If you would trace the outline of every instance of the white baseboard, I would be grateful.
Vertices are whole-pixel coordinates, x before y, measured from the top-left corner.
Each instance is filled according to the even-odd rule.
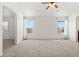
[[[36,39],[41,40],[64,40],[64,38],[27,38],[27,40],[38,40]]]

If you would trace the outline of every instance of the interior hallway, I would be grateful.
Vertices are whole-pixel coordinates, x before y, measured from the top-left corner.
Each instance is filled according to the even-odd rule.
[[[69,40],[61,40],[63,41],[59,40],[25,40],[23,41],[19,44],[5,50],[4,49],[3,56],[6,57],[67,57],[65,56],[69,57],[67,56],[72,57],[70,56],[74,57],[79,56],[79,44],[75,42],[73,42]]]

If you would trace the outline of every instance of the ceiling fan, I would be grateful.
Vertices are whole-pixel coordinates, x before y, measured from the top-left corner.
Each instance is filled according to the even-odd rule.
[[[42,2],[42,4],[48,4],[47,8],[45,9],[50,9],[48,8],[55,6],[53,7],[58,8],[58,5],[56,5],[56,2]]]

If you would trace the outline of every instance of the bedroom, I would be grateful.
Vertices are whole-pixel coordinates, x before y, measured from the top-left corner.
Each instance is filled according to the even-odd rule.
[[[0,18],[1,19],[3,20],[0,20],[2,22],[4,20],[6,20],[7,22],[7,19],[8,18],[8,21],[13,21],[11,22],[13,23],[9,22],[6,23],[8,24],[7,26],[9,29],[8,32],[12,30],[13,32],[13,33],[7,33],[10,35],[12,35],[12,37],[7,35],[7,34],[5,34],[0,31],[0,38],[2,39],[0,44],[1,50],[0,49],[1,54],[1,56],[3,52],[3,56],[40,56],[42,55],[42,53],[45,55],[42,56],[69,56],[67,55],[72,56],[79,56],[77,53],[77,49],[75,47],[78,46],[78,37],[79,23],[78,25],[79,19],[78,21],[79,17],[79,11],[78,13],[79,7],[78,9],[79,3],[75,2],[61,2],[57,3],[59,7],[60,8],[51,7],[48,9],[45,8],[49,5],[48,4],[44,5],[44,4],[41,3],[43,2],[18,2],[14,3],[10,2],[9,4],[9,2],[7,3],[5,2],[3,3],[4,2],[0,3],[0,14],[3,16],[1,17]],[[49,52],[53,52],[55,51],[54,50],[52,51],[48,49],[52,49],[55,48],[57,49],[56,46],[51,48],[50,45],[52,46],[57,44],[62,45],[64,44],[62,43],[66,44],[66,47],[62,47],[63,48],[67,49],[68,47],[68,51],[66,50],[64,54],[59,52],[60,53],[55,52],[56,53],[58,54],[56,55]],[[14,40],[15,45],[12,46],[5,50],[3,50],[3,47],[2,49],[4,43],[3,40],[8,40],[3,38],[7,38],[11,40]],[[21,51],[17,48],[19,44],[19,48],[22,43],[22,48],[19,49],[24,49],[24,48],[27,44],[27,47],[26,46],[25,50],[29,51],[28,55],[27,54],[21,55],[20,52],[23,53],[26,51]],[[37,52],[34,52],[31,50],[32,45],[34,46],[35,44],[35,48],[33,46],[33,49],[34,49],[37,48],[39,50],[34,50],[35,51]],[[44,52],[44,53],[42,52],[41,51],[44,51],[44,48],[42,48],[43,47],[48,47],[50,48],[46,49],[48,52]],[[57,46],[59,47],[59,50],[56,50],[60,52],[61,46]],[[73,48],[72,51],[74,51],[74,55],[70,50],[72,48]],[[38,47],[41,47],[40,51],[40,53],[38,51],[40,50],[37,47],[38,44]],[[3,24],[0,29],[4,31],[2,32],[6,32],[2,29]],[[16,50],[17,51],[19,52],[13,53],[15,52],[11,52]],[[8,26],[10,25],[15,25],[14,27],[10,26],[10,27]],[[67,46],[69,43],[71,48],[70,48]],[[35,55],[31,54],[32,51]],[[12,28],[13,28],[15,30],[13,31]],[[27,48],[29,47],[30,45],[30,49]],[[39,46],[41,45],[45,45],[43,46]],[[9,19],[9,17],[10,17],[12,18]],[[8,45],[6,44],[5,44],[6,46]],[[16,48],[15,49],[15,50],[12,49]],[[68,53],[66,53],[66,52],[70,52]],[[49,53],[49,55],[46,54]],[[7,18],[4,18],[6,17],[7,17]],[[15,23],[14,21],[15,19]],[[3,37],[2,35],[3,33]],[[9,50],[13,50],[11,51]],[[63,49],[62,51],[64,51]],[[76,46],[75,45],[76,43]],[[8,53],[10,54],[7,54]]]

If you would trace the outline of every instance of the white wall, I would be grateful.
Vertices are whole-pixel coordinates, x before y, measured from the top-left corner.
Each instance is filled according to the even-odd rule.
[[[77,25],[77,31],[79,31],[79,16],[76,17]]]
[[[24,34],[25,38],[27,35],[27,38],[32,39],[62,39],[67,36],[64,35],[66,34],[61,34],[57,33],[57,23],[56,25],[57,21],[56,23],[56,17],[46,16],[37,16],[30,18],[34,20],[34,25],[33,32],[30,34],[25,34],[27,32],[24,32]],[[27,19],[27,18],[26,17],[26,19]]]
[[[68,16],[67,16],[63,19],[65,19],[65,25],[64,29],[65,27],[65,33],[64,31],[65,38],[69,38],[69,23]]]
[[[24,32],[24,37],[28,36],[26,37],[32,39],[34,39],[32,38],[37,39],[43,39],[41,38],[46,39],[50,38],[48,39],[56,38],[54,39],[59,38],[57,39],[61,38],[65,38],[64,37],[70,38],[68,39],[76,42],[77,42],[78,38],[77,40],[77,32],[79,29],[79,18],[78,16],[76,21],[76,15],[74,14],[70,15],[69,16],[65,18],[65,25],[66,23],[65,27],[65,31],[64,35],[62,34],[58,34],[57,31],[56,18],[54,17],[52,17],[41,16],[37,17],[39,16],[33,17],[30,18],[34,20],[34,26],[33,33],[32,34],[28,34]]]
[[[18,13],[17,18],[17,39],[16,43],[18,44],[19,43],[23,40],[23,15],[20,13]]]
[[[69,39],[76,42],[77,40],[77,34],[76,29],[77,31],[76,26],[76,15],[73,14],[69,16]]]
[[[77,35],[77,39],[78,41],[78,37],[79,25],[79,16],[77,16],[76,19],[76,23],[77,29],[76,27],[77,31],[76,29]]]
[[[1,27],[2,19],[2,6],[0,2],[0,57],[2,54],[2,25]]]

